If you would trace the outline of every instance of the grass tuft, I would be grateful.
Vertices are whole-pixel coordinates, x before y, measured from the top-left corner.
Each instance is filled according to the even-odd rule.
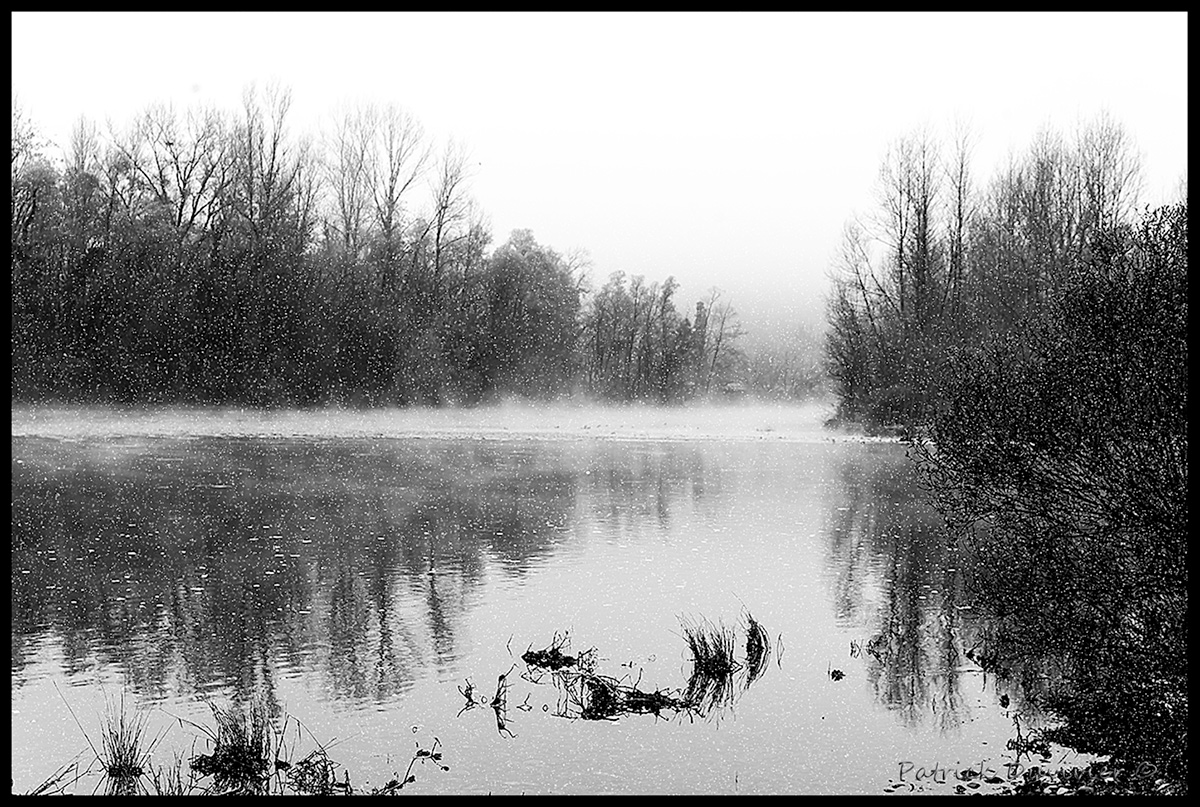
[[[222,707],[214,703],[209,703],[216,726],[215,730],[201,727],[213,743],[212,753],[198,755],[191,760],[191,769],[201,776],[213,778],[212,791],[225,794],[264,794],[268,791],[271,778],[274,773],[277,743],[265,702],[255,699],[243,710],[234,705]]]
[[[97,755],[103,774],[103,787],[106,795],[137,795],[147,793],[146,783],[150,781],[150,755],[162,737],[147,738],[149,714],[140,710],[131,711],[126,708],[123,691],[119,704],[108,704],[101,732],[101,746]]]

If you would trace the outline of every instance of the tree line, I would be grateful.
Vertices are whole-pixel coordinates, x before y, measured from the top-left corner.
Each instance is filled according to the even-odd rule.
[[[1140,159],[1123,127],[1104,113],[1069,137],[1044,129],[1023,154],[1011,156],[985,187],[977,187],[970,163],[973,139],[969,130],[958,130],[947,149],[925,129],[899,139],[890,147],[879,172],[876,207],[869,215],[852,219],[845,228],[829,309],[828,366],[836,385],[841,417],[876,424],[899,424],[919,419],[937,388],[948,349],[1022,331],[1041,317],[1069,277],[1092,260],[1093,242],[1103,234],[1131,222],[1141,187]]]
[[[849,223],[830,301],[826,359],[838,398],[839,418],[906,433],[950,527],[971,544],[976,563],[968,571],[981,605],[988,605],[1013,645],[1063,660],[1071,684],[1049,703],[1067,720],[1054,736],[1081,750],[1152,762],[1178,776],[1187,776],[1187,181],[1176,204],[1140,209],[1140,160],[1125,129],[1103,114],[1068,138],[1046,130],[979,189],[971,179],[969,137],[957,136],[947,152],[925,132],[902,138],[890,149],[881,169],[876,215]]]
[[[728,382],[750,378],[749,362],[737,343],[742,330],[732,305],[716,290],[682,316],[676,307],[674,277],[660,283],[615,272],[598,290],[589,289],[584,255],[562,256],[521,229],[494,250],[487,218],[470,196],[467,151],[453,141],[435,149],[416,118],[396,105],[343,109],[318,136],[292,131],[290,92],[272,87],[247,91],[237,112],[152,105],[121,130],[78,121],[59,165],[14,99],[12,125],[12,394],[15,399],[240,403],[259,405],[475,403],[509,393],[536,399],[575,393],[604,400],[673,402],[718,394]],[[762,382],[763,392],[808,393],[816,381],[808,384]]]

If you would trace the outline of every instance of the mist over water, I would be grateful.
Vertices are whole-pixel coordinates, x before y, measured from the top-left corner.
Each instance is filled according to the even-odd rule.
[[[478,439],[536,438],[541,439],[678,440],[702,439],[800,441],[846,439],[846,435],[824,430],[821,425],[832,413],[833,403],[816,401],[803,404],[734,403],[667,407],[647,405],[611,406],[588,404],[545,404],[507,403],[469,408],[401,408],[360,410],[337,408],[301,410],[249,410],[232,408],[138,407],[134,408],[13,406],[12,431],[13,437],[36,436],[75,439],[141,435],[165,437],[232,436],[309,437],[468,437]]]

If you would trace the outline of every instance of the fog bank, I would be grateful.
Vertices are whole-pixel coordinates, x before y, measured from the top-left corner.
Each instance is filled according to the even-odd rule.
[[[397,408],[362,410],[335,408],[300,410],[252,410],[235,408],[14,406],[12,410],[12,436],[36,436],[63,439],[88,439],[131,436],[191,437],[248,436],[318,438],[327,437],[650,440],[749,440],[820,441],[863,438],[825,429],[822,424],[832,413],[831,402],[809,402],[800,404],[734,403],[671,407],[558,404],[540,405],[509,403],[471,408]]]

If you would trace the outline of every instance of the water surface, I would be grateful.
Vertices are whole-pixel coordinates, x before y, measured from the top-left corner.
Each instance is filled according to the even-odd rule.
[[[178,719],[211,723],[207,703],[264,696],[329,748],[359,787],[379,786],[403,771],[416,747],[440,739],[449,771],[418,769],[413,793],[879,793],[904,781],[938,792],[954,788],[954,772],[973,765],[1005,776],[1015,724],[1039,725],[1039,681],[990,678],[968,655],[988,634],[963,592],[957,565],[900,444],[833,436],[819,429],[820,410],[819,409],[479,411],[464,413],[276,413],[14,409],[12,539],[12,773],[16,793],[33,787],[87,745],[71,709],[95,741],[106,705],[120,700],[146,710],[162,738],[156,758],[205,750],[204,736]],[[702,714],[626,715],[610,722],[561,718],[556,688],[526,680],[520,655],[568,631],[574,651],[597,648],[599,671],[649,690],[681,690],[691,674],[680,619],[744,623],[747,610],[765,627],[774,647],[766,672],[725,706]],[[466,681],[487,698],[505,672],[511,684],[504,732],[486,705],[463,711]],[[946,771],[946,783],[914,779],[918,769]]]

